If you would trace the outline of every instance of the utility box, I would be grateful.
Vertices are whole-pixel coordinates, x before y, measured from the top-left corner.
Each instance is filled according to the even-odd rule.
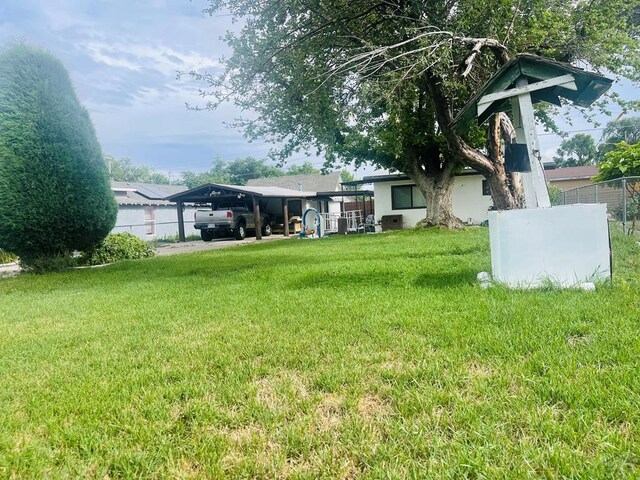
[[[398,214],[396,215],[386,215],[381,217],[381,225],[383,231],[394,230],[401,230],[403,227],[402,214]]]
[[[609,280],[611,276],[611,256],[606,208],[604,204],[578,204],[544,208],[489,212],[489,223],[493,280],[517,288],[538,287],[547,284],[563,287],[574,287],[586,282],[596,282]]]

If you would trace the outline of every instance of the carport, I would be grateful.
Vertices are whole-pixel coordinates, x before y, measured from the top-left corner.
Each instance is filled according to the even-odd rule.
[[[202,205],[210,205],[212,209],[218,201],[236,199],[240,200],[244,198],[251,199],[256,225],[256,240],[262,240],[262,231],[260,207],[261,202],[269,201],[272,203],[279,200],[284,226],[284,235],[289,237],[289,221],[288,200],[303,200],[314,199],[318,196],[316,192],[299,191],[276,187],[250,187],[209,183],[165,198],[166,200],[176,203],[178,223],[179,241],[183,243],[186,239],[184,221],[183,207],[187,202]]]

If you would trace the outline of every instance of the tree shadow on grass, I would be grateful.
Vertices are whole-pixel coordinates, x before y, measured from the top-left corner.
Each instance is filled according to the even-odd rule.
[[[393,286],[406,287],[408,283],[416,288],[441,289],[464,287],[474,284],[476,280],[477,271],[469,269],[455,272],[425,273],[414,277],[413,281],[389,275],[381,275],[375,272],[352,272],[334,273],[327,275],[312,274],[299,276],[289,284],[289,288],[296,290],[311,288],[323,288],[334,289],[342,287],[377,286],[389,287]]]
[[[431,289],[441,289],[463,287],[473,285],[476,281],[477,271],[469,269],[468,270],[464,270],[449,272],[434,272],[424,273],[416,277],[415,281],[413,283],[415,287]]]

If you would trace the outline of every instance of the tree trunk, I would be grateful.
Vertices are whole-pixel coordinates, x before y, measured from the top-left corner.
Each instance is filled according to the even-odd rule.
[[[458,163],[450,159],[436,174],[428,173],[418,167],[407,173],[412,179],[425,198],[426,208],[426,217],[415,226],[428,227],[437,227],[449,229],[463,229],[464,223],[453,214],[452,195],[455,176],[454,172]]]
[[[517,209],[522,207],[522,185],[520,175],[516,173],[507,174],[505,167],[505,158],[503,148],[503,143],[512,143],[514,138],[513,128],[510,121],[506,115],[502,113],[497,113],[490,118],[488,135],[486,144],[487,156],[491,161],[493,169],[483,172],[483,173],[489,185],[493,202],[494,209],[503,210]]]
[[[448,102],[442,89],[443,80],[427,70],[425,75],[440,128],[447,141],[449,148],[459,161],[481,173],[488,180],[495,209],[500,210],[518,209],[522,207],[522,189],[519,174],[506,174],[502,141],[511,142],[513,137],[513,129],[507,116],[500,112],[490,118],[489,132],[487,140],[487,155],[468,145],[452,128],[453,119]]]

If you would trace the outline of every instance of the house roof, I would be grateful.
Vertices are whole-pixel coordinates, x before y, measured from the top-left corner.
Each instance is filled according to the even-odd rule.
[[[247,182],[247,187],[278,187],[293,190],[300,190],[318,192],[323,192],[336,191],[340,190],[340,172],[332,172],[326,175],[318,174],[290,175],[279,177],[271,177],[252,179]]]
[[[166,200],[173,202],[209,202],[213,199],[218,198],[238,196],[243,196],[267,198],[311,198],[316,197],[316,192],[310,191],[303,191],[270,186],[243,186],[209,183],[195,188],[177,193],[166,197]]]
[[[569,64],[530,54],[521,54],[503,66],[466,104],[453,121],[452,126],[457,132],[464,132],[477,117],[478,124],[483,124],[494,112],[511,110],[510,102],[507,97],[496,101],[478,117],[478,103],[483,96],[496,92],[507,91],[515,86],[516,81],[521,78],[527,78],[531,84],[568,74],[572,76],[575,83],[576,90],[572,90],[559,85],[531,92],[531,99],[533,103],[544,101],[557,105],[561,105],[560,98],[564,98],[581,107],[586,107],[590,105],[611,86],[613,81],[601,75],[578,68]]]
[[[408,175],[401,173],[397,173],[393,174],[365,176],[360,180],[347,182],[343,182],[342,185],[347,185],[351,186],[386,182],[403,181],[407,181],[412,179]],[[462,171],[456,174],[456,176],[464,176],[483,175],[470,167],[465,167]],[[543,166],[546,173],[551,169],[555,169],[555,163],[544,163]],[[360,194],[361,190],[357,192]]]
[[[111,190],[115,193],[115,197],[119,205],[127,205],[132,206],[136,205],[147,206],[172,205],[172,203],[165,200],[165,197],[185,190],[187,186],[181,185],[169,185],[149,184],[133,182],[121,182],[111,181]]]
[[[545,171],[545,176],[548,181],[573,180],[578,179],[590,179],[598,174],[598,168],[592,164],[588,166],[582,166],[559,168]]]
[[[401,173],[397,173],[395,174],[376,175],[368,176],[364,176],[361,180],[348,182],[344,182],[343,185],[358,185],[365,184],[386,182],[401,181],[412,180],[408,175]],[[455,175],[458,176],[482,175],[478,172],[468,167]]]

